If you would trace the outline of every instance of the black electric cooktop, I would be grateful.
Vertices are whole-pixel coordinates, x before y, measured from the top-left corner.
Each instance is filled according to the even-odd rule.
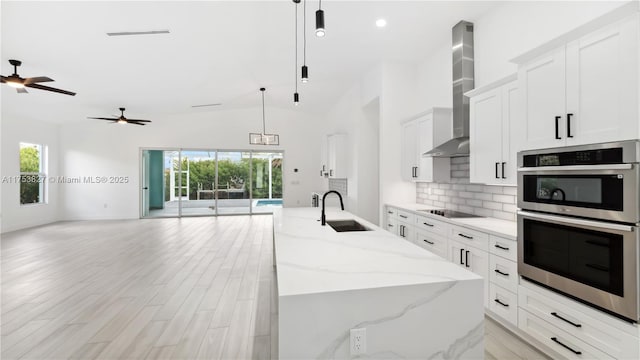
[[[480,216],[452,210],[444,209],[434,209],[432,210],[417,210],[420,211],[430,213],[436,215],[442,216],[446,218],[467,218],[482,217]]]

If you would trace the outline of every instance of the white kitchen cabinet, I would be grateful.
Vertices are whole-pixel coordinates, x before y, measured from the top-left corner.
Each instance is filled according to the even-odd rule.
[[[329,178],[346,178],[348,170],[348,157],[347,134],[337,133],[335,134],[327,135],[327,170]]]
[[[434,253],[448,260],[448,241],[446,237],[440,236],[430,232],[417,229],[415,235],[415,241],[417,245]]]
[[[639,62],[639,19],[637,13],[614,23],[594,30],[587,26],[590,31],[583,34],[579,29],[553,42],[557,47],[548,50],[549,45],[541,46],[513,60],[519,64],[518,76],[522,102],[522,123],[520,135],[523,150],[633,139],[640,137],[639,112],[638,102],[639,96],[638,88],[640,81],[638,74]]]
[[[516,172],[517,168],[516,159],[517,147],[513,139],[519,129],[518,116],[519,102],[517,76],[514,74],[482,88],[475,89],[465,94],[470,97],[470,182],[475,183],[506,185],[517,185]]]
[[[321,140],[320,149],[320,166],[319,173],[320,177],[327,177],[328,175],[328,136],[323,136]]]
[[[452,134],[451,109],[445,108],[434,108],[430,110],[417,115],[402,124],[402,141],[401,164],[401,173],[403,180],[412,181],[437,182],[445,182],[450,180],[450,160],[446,158],[423,157],[422,154],[432,149],[436,146],[450,139]]]
[[[417,121],[410,121],[402,124],[402,135],[401,170],[402,179],[408,181],[415,180],[417,177],[418,166],[417,165]]]
[[[489,266],[489,256],[488,252],[474,247],[469,246],[466,244],[450,238],[449,241],[449,260],[471,271],[480,276],[484,279],[484,296],[483,301],[485,307],[488,307],[489,289],[489,276],[488,272]]]

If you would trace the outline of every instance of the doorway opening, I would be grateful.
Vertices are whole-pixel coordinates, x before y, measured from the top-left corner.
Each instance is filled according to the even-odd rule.
[[[141,218],[197,216],[207,216],[272,213],[274,208],[283,207],[283,151],[266,152],[249,150],[187,149],[141,149]]]

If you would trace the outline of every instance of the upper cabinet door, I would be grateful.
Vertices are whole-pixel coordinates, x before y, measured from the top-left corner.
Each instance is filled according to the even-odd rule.
[[[348,161],[349,159],[347,143],[347,134],[336,133],[328,136],[327,139],[327,145],[328,149],[327,156],[328,167],[327,171],[330,178],[347,178],[348,172]]]
[[[521,133],[524,145],[527,149],[544,148],[564,145],[564,134],[563,129],[565,114],[565,52],[564,47],[525,65],[520,67],[518,76],[523,99],[522,110],[523,119]]]
[[[401,171],[402,179],[409,181],[415,180],[417,177],[417,121],[413,120],[402,124],[402,138]]]
[[[520,121],[521,107],[521,98],[517,81],[515,81],[502,87],[502,112],[503,116],[502,129],[502,155],[501,174],[504,185],[517,185],[517,152],[521,150],[522,145],[516,141],[518,133],[522,124]]]
[[[638,138],[638,110],[638,20],[630,19],[605,28],[568,44],[566,49],[567,89],[566,93],[567,105],[564,131],[567,137],[567,145],[584,144]]]
[[[502,98],[501,94],[502,88],[496,88],[485,93],[475,96],[470,99],[470,113],[471,118],[470,131],[470,181],[473,183],[501,183],[502,141]]]

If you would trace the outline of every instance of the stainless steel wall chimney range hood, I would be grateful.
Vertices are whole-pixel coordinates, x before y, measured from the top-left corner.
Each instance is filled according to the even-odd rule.
[[[465,21],[461,21],[452,28],[453,95],[453,138],[446,142],[423,154],[423,156],[442,157],[446,157],[469,156],[469,99],[462,94],[474,88],[474,56],[473,33],[473,23]]]

